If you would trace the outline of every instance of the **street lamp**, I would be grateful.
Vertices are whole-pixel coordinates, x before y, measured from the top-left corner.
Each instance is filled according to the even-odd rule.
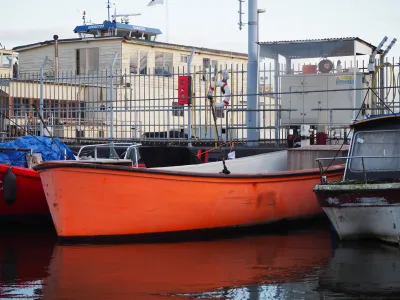
[[[266,9],[257,9],[257,42],[259,42],[259,14],[267,12],[266,11]]]
[[[260,62],[260,46],[261,45],[257,44],[257,95],[259,92],[259,86],[260,68],[259,69]],[[259,14],[265,13],[266,11],[266,9],[257,9],[257,43],[259,43]]]

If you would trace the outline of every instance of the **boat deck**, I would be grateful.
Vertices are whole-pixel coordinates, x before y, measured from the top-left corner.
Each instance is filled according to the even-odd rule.
[[[301,169],[318,168],[317,158],[332,157],[343,157],[348,155],[349,145],[311,145],[309,146],[304,146],[297,148],[292,148],[288,149],[288,169]],[[345,159],[336,159],[330,165],[345,164]],[[326,167],[326,166],[330,164],[331,160],[322,161],[322,165]]]

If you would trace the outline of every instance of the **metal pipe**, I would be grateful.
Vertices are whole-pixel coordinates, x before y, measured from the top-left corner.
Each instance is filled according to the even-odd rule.
[[[257,36],[257,14],[258,0],[249,0],[248,3],[248,61],[247,84],[247,109],[257,109],[257,73],[258,69],[257,54],[257,46],[256,42]],[[249,127],[256,127],[256,113],[248,110],[247,114],[246,125]],[[247,138],[254,141],[259,139],[259,133],[256,129],[252,129],[248,128],[247,131]],[[257,146],[259,142],[248,142],[246,146]]]
[[[385,57],[396,42],[397,40],[395,37],[391,42],[387,48],[382,54],[383,57]]]
[[[187,106],[188,112],[188,145],[189,147],[193,145],[191,143],[192,135],[192,131],[191,108],[191,100],[193,99],[189,99],[190,103],[189,102]],[[191,73],[191,64],[193,57],[195,49],[196,48],[192,48],[190,56],[188,60],[187,66],[188,70],[188,75],[190,79]],[[192,84],[193,84],[192,80],[190,85],[189,83],[189,88],[190,90],[188,92],[191,98],[192,94],[191,96]]]
[[[398,39],[394,38],[389,45],[385,51],[381,54],[380,59],[380,65],[384,64],[385,62],[385,58],[387,54]],[[385,72],[384,68],[382,68],[380,69],[379,80],[379,86],[381,87],[385,85]],[[384,89],[380,89],[380,98],[383,102],[385,98],[385,91]],[[379,113],[383,113],[384,109],[379,109]],[[375,103],[373,103],[374,105],[375,106]],[[376,107],[374,107],[375,108],[376,110]]]
[[[54,35],[53,37],[55,42],[55,78],[58,78],[59,74],[59,63],[58,46],[58,35]]]
[[[279,91],[279,80],[280,72],[279,55],[277,54],[275,59],[274,62],[274,90]],[[275,113],[275,140],[277,141],[279,140],[280,132],[280,125],[279,123],[280,119],[280,115],[278,110],[276,110]],[[274,96],[274,100],[275,108],[278,109],[279,105],[279,101],[278,92],[276,92]],[[290,94],[292,93],[291,91]]]
[[[386,35],[382,40],[380,44],[378,46],[373,52],[370,56],[369,60],[369,64],[368,69],[370,73],[374,73],[375,69],[374,63],[375,59],[375,57],[380,50],[383,46],[384,44],[387,40],[388,39]]]
[[[259,16],[261,13],[265,13],[267,11],[264,9],[257,9],[257,94],[259,91],[259,86],[260,68],[260,48],[259,41],[260,43],[259,36],[259,30],[260,32],[259,23]]]

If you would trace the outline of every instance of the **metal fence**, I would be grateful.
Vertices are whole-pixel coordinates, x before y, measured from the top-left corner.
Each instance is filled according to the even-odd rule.
[[[56,76],[42,72],[0,77],[0,129],[4,138],[9,139],[28,134],[57,136],[64,141],[79,142],[110,140],[118,141],[163,142],[168,141],[200,143],[216,142],[218,134],[224,141],[247,142],[246,114],[247,110],[247,65],[230,65],[218,66],[217,70],[227,70],[229,74],[228,85],[231,91],[230,104],[222,109],[211,107],[207,96],[209,85],[221,75],[193,66],[190,73],[192,77],[192,106],[178,105],[178,76],[187,74],[187,68],[171,67],[166,70],[149,69],[139,75],[123,70],[106,70],[84,76],[62,71]],[[260,79],[257,97],[258,101],[257,118],[259,137],[258,142],[275,146],[285,146],[292,124],[282,124],[282,114],[292,109],[282,106],[282,97],[289,92],[283,92],[281,74],[301,74],[301,65],[288,68],[283,64],[276,65],[279,69],[275,70],[273,64],[260,64]],[[375,101],[380,103],[380,112],[397,111],[399,90],[399,63],[393,60],[381,66],[377,63],[380,70],[371,86]],[[347,126],[329,124],[330,139],[338,141],[346,135]],[[214,93],[214,104],[223,101],[225,97],[217,87]],[[367,72],[367,64],[363,61],[358,64],[360,72]],[[213,117],[212,110],[215,109],[216,123]],[[348,68],[344,60],[344,69]],[[378,102],[383,99],[385,104]]]

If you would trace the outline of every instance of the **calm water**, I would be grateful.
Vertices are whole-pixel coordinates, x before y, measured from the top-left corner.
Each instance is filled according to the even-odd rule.
[[[0,299],[145,299],[255,299],[379,299],[400,299],[400,249],[373,242],[343,244],[339,242],[324,224],[318,229],[303,229],[279,235],[261,235],[201,242],[149,244],[101,245],[59,246],[53,233],[7,234],[0,235]]]

